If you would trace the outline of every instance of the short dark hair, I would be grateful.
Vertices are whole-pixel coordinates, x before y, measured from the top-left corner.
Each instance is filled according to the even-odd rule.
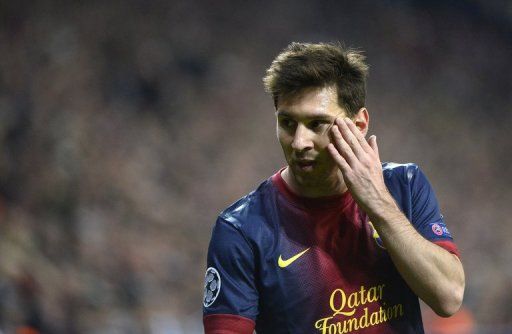
[[[293,42],[286,47],[273,61],[271,65],[267,70],[263,80],[266,91],[272,95],[276,109],[280,97],[289,96],[299,93],[306,88],[332,86],[336,87],[338,99],[338,104],[346,110],[349,116],[353,116],[361,108],[365,106],[366,90],[366,80],[368,73],[368,66],[365,62],[365,57],[361,51],[343,47],[341,43],[320,43],[314,44]]]

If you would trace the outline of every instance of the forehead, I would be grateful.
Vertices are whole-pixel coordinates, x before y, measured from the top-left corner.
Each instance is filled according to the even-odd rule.
[[[313,88],[308,88],[292,95],[279,98],[277,109],[277,115],[285,114],[292,117],[305,118],[319,116],[334,116],[344,112],[344,109],[339,106],[337,102],[337,98],[336,89],[333,87],[317,87]]]

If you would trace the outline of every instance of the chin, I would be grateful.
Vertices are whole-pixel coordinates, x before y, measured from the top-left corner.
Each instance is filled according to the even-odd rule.
[[[305,186],[311,187],[318,186],[322,187],[328,184],[331,184],[334,179],[337,179],[337,175],[336,171],[332,171],[328,172],[324,169],[316,167],[317,168],[307,169],[305,170],[296,166],[295,168],[292,168],[296,180],[298,184]]]
[[[296,169],[294,169],[294,172],[295,178],[298,184],[305,186],[312,186],[321,185],[324,181],[325,183],[325,175],[322,174],[317,172],[314,168],[311,170],[304,170],[300,168]]]

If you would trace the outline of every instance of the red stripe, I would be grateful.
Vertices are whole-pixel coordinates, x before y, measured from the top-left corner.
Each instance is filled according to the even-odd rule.
[[[251,319],[236,315],[226,314],[214,314],[203,317],[203,321],[205,332],[205,334],[252,334],[254,330],[255,326],[255,322]]]
[[[456,255],[456,256],[460,258],[460,254],[458,250],[456,245],[453,242],[449,241],[434,241],[435,244],[441,247],[451,253]]]

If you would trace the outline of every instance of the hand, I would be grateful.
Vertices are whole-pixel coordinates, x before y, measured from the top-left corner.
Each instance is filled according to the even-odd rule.
[[[385,184],[375,135],[371,135],[367,142],[363,135],[355,125],[349,118],[341,119],[337,118],[331,130],[333,140],[328,146],[328,150],[341,171],[346,185],[356,201],[369,216],[377,215],[380,210],[389,205],[395,206],[394,201]]]

